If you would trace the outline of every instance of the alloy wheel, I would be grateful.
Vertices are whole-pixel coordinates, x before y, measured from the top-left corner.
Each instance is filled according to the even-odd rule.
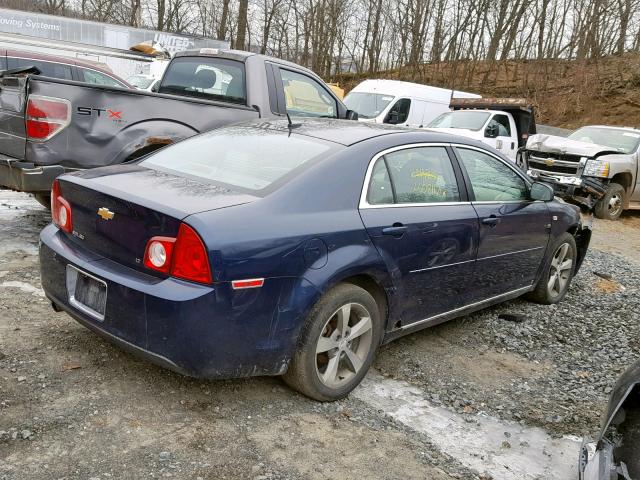
[[[608,203],[607,207],[610,217],[617,217],[621,212],[623,207],[622,198],[619,194],[613,194],[610,199]]]
[[[337,309],[326,322],[316,345],[316,372],[320,381],[327,387],[334,389],[342,386],[347,383],[361,371],[371,349],[373,336],[371,315],[363,305],[356,303],[349,303]]]
[[[551,262],[548,282],[547,287],[550,294],[555,297],[561,295],[566,289],[571,276],[573,264],[573,254],[571,245],[568,243],[563,243],[558,248],[554,254]]]

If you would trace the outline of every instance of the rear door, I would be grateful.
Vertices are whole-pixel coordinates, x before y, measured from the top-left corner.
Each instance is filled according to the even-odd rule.
[[[546,249],[551,229],[551,216],[546,203],[529,199],[529,184],[515,168],[485,150],[467,146],[459,146],[455,149],[468,184],[467,189],[480,221],[480,233],[477,259],[474,272],[474,286],[473,293],[477,300],[481,300],[531,286],[535,279]]]
[[[415,144],[395,148],[382,152],[373,159],[369,167],[360,204],[360,214],[370,237],[383,258],[397,288],[402,327],[422,321],[465,304],[465,296],[473,270],[478,240],[478,218],[468,199],[459,167],[450,158],[450,149],[445,145]]]

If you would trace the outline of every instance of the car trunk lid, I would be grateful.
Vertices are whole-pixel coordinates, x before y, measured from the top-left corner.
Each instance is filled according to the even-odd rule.
[[[107,167],[61,177],[59,181],[62,195],[71,204],[73,228],[70,238],[90,251],[135,269],[148,271],[143,267],[143,258],[146,245],[149,239],[155,236],[176,237],[182,219],[192,214],[254,201],[257,197],[240,193],[213,185],[148,169],[135,165],[121,167]]]

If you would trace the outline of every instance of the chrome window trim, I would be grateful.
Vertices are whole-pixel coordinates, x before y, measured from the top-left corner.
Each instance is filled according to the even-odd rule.
[[[368,203],[367,199],[367,195],[373,169],[378,160],[385,155],[391,153],[402,150],[426,147],[450,147],[452,144],[439,142],[421,142],[417,143],[407,144],[388,148],[374,155],[370,161],[366,172],[358,207],[360,210],[365,209],[393,208],[412,207],[450,206],[457,205],[471,205],[470,201],[446,202],[420,203],[398,203],[374,205]]]

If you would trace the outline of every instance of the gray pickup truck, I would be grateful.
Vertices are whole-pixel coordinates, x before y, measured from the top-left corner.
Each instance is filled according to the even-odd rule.
[[[123,163],[137,159],[161,147],[224,125],[262,117],[290,115],[356,119],[358,115],[349,110],[324,82],[311,71],[298,65],[267,56],[232,50],[204,49],[178,53],[168,65],[156,93],[96,85],[13,72],[4,72],[0,77],[0,187],[34,193],[39,201],[47,204],[49,191],[54,178],[65,172]]]
[[[640,178],[639,174],[640,146],[640,129],[605,126],[585,126],[570,134],[567,138],[541,134],[530,136],[527,142],[525,154],[529,175],[536,179],[552,183],[557,194],[570,201],[581,204],[593,210],[596,217],[611,220],[618,219],[625,209],[640,209]]]

